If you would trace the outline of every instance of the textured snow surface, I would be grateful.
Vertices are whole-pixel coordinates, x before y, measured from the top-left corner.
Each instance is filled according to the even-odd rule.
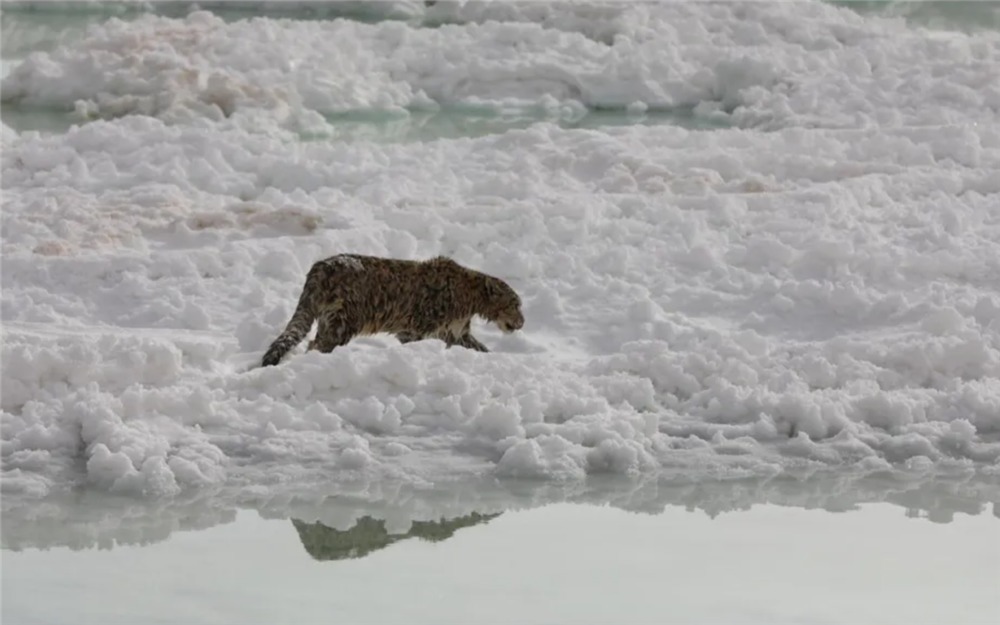
[[[688,480],[780,476],[827,469],[858,475],[999,475],[1000,452],[1000,35],[933,32],[813,2],[651,5],[532,9],[443,7],[452,23],[433,29],[410,23],[255,19],[227,23],[208,13],[94,25],[81,42],[27,58],[2,81],[4,102],[52,106],[103,118],[52,136],[3,128],[2,452],[4,493],[45,497],[85,483],[113,493],[154,497],[224,489],[258,498],[309,485],[388,480],[420,489],[445,480],[522,478],[574,484],[600,475],[673,476]],[[509,337],[481,323],[473,330],[494,352],[482,354],[431,341],[402,345],[387,337],[360,339],[327,355],[297,351],[278,367],[255,368],[263,350],[287,322],[311,262],[343,251],[419,259],[441,254],[506,279],[523,297],[527,322]],[[491,136],[412,143],[304,140],[301,132],[330,129],[324,114],[357,109],[443,106],[538,107],[561,114],[591,107],[686,107],[734,126],[700,131],[662,125],[579,130],[546,123]]]

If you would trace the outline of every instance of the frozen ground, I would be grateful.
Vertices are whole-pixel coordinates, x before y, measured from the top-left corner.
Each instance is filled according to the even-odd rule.
[[[688,481],[796,476],[816,471],[902,480],[974,479],[983,501],[998,500],[1000,481],[1000,32],[933,31],[816,2],[575,6],[395,6],[447,24],[433,29],[409,18],[375,23],[262,19],[225,21],[203,11],[179,19],[153,16],[92,26],[78,42],[28,56],[2,80],[3,104],[69,112],[88,122],[61,135],[3,130],[2,456],[4,503],[61,496],[80,486],[146,500],[211,496],[257,504],[308,488],[390,483],[409,489],[520,477],[568,487],[601,477]],[[508,280],[524,298],[527,324],[512,337],[478,326],[489,355],[427,342],[402,346],[388,338],[362,339],[329,355],[297,353],[277,368],[252,368],[291,313],[310,263],[340,251],[420,258],[441,254]],[[502,134],[421,142],[339,141],[331,116],[361,110],[401,116],[437,109],[548,116],[552,120]],[[667,125],[580,130],[555,124],[597,108],[633,115],[681,110],[724,128],[693,130]]]

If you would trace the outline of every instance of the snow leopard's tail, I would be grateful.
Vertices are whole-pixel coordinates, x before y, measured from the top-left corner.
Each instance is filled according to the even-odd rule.
[[[282,333],[272,342],[262,358],[262,366],[277,365],[283,357],[303,340],[311,329],[316,316],[313,304],[314,296],[313,292],[318,285],[316,278],[317,269],[315,265],[309,272],[295,311]]]

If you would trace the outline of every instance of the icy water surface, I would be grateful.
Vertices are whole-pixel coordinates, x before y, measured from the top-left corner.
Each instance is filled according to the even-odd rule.
[[[531,504],[532,498],[552,497],[534,485],[511,486],[522,495],[522,504],[506,508],[483,492],[482,511],[461,509],[462,487],[452,494],[403,496],[388,506],[366,506],[351,498],[273,502],[255,511],[219,508],[205,501],[158,509],[132,505],[115,514],[101,498],[91,497],[40,512],[38,522],[5,521],[3,529],[3,623],[313,623],[331,618],[350,623],[608,623],[612,622],[869,623],[989,623],[1000,617],[1000,597],[995,593],[1000,568],[999,507],[978,499],[975,483],[911,483],[828,480],[780,481],[708,485],[603,485],[573,503]]]
[[[1000,548],[997,504],[979,505],[962,486],[871,487],[881,503],[854,504],[816,492],[835,485],[747,484],[719,488],[687,486],[664,490],[666,505],[633,492],[635,511],[609,505],[557,503],[545,506],[438,515],[434,520],[412,521],[398,509],[386,520],[366,514],[345,500],[206,516],[206,507],[173,527],[164,519],[117,518],[91,503],[65,507],[72,539],[56,525],[4,528],[3,623],[319,623],[335,616],[339,623],[609,623],[613,622],[758,623],[989,623],[1000,617],[1000,597],[996,594]]]

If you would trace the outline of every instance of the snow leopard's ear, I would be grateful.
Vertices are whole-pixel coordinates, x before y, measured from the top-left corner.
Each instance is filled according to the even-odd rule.
[[[488,275],[484,281],[484,291],[486,296],[490,301],[515,303],[519,304],[520,300],[516,293],[507,283],[500,279]]]
[[[486,297],[492,300],[501,296],[502,291],[495,278],[487,277],[484,281],[484,290]]]

